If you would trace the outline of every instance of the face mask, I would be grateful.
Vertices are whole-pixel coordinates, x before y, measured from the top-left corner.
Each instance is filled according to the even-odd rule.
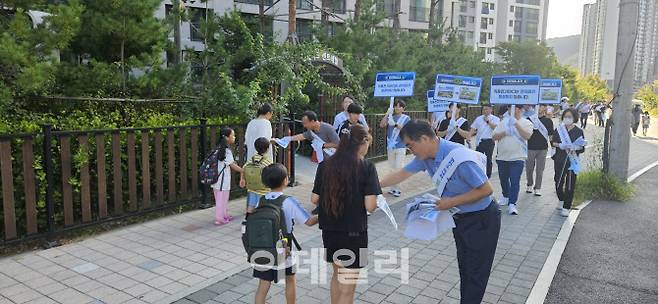
[[[573,118],[569,117],[566,117],[563,121],[565,125],[569,126],[569,125],[573,124]]]

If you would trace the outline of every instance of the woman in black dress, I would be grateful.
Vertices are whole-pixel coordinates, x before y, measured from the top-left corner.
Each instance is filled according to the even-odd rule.
[[[321,163],[317,169],[311,201],[318,206],[319,227],[322,231],[322,235],[325,252],[325,260],[333,265],[333,276],[331,282],[331,304],[353,303],[356,284],[360,270],[367,265],[367,212],[372,212],[377,208],[376,197],[382,193],[379,182],[375,165],[364,159],[372,138],[363,126],[355,125],[347,129],[342,130],[340,136],[340,143],[335,154]]]

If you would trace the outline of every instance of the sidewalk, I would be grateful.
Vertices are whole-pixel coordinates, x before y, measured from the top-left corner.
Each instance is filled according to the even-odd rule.
[[[656,204],[658,196],[654,189],[658,183],[658,167],[655,167],[636,180],[636,195],[634,199],[625,203],[605,201],[595,201],[582,210],[563,255],[547,297],[545,303],[658,303],[658,219],[658,211]]]
[[[240,240],[240,217],[228,225],[218,227],[213,225],[213,209],[189,212],[122,228],[75,243],[47,250],[30,252],[0,260],[0,303],[169,303],[185,298],[182,302],[190,300],[201,303],[210,302],[251,303],[255,288]],[[524,303],[564,220],[554,212],[555,196],[552,183],[552,161],[548,160],[544,179],[544,196],[538,199],[521,193],[520,213],[518,217],[503,215],[503,224],[494,268],[485,300],[490,303]],[[358,287],[360,303],[450,303],[459,301],[458,275],[454,244],[451,234],[447,233],[433,242],[410,241],[402,237],[402,230],[395,232],[382,213],[378,212],[369,218],[369,236],[371,250],[409,248],[412,259],[410,266],[411,277],[409,284],[400,284],[399,275],[384,276],[372,274],[369,284]],[[299,275],[299,303],[326,302],[328,291],[326,285],[311,285],[308,276]],[[389,202],[399,202],[431,189],[430,179],[424,174],[418,174],[402,185],[404,197]],[[655,159],[656,146],[633,140],[632,165]],[[295,231],[305,249],[321,246],[318,229],[299,226]],[[312,185],[302,178],[299,187],[290,188],[286,192],[308,202]],[[244,207],[244,199],[230,201],[232,215],[239,215]],[[403,204],[395,204],[391,207],[401,222]],[[388,171],[386,161],[376,164],[380,175]],[[492,181],[497,193],[501,193],[495,173]],[[275,294],[271,302],[280,303],[281,296]]]

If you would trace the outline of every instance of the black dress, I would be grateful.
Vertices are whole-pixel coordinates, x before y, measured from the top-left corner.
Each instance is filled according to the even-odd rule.
[[[368,245],[367,226],[367,214],[365,206],[365,196],[382,194],[375,165],[364,159],[361,163],[360,174],[355,174],[356,182],[348,198],[344,203],[341,216],[336,217],[332,215],[323,207],[325,199],[330,195],[336,195],[329,192],[323,177],[323,172],[330,169],[325,167],[326,162],[321,163],[318,167],[312,192],[320,196],[320,201],[318,211],[319,227],[322,231],[322,235],[325,252],[325,260],[330,263],[337,262],[342,262],[345,268],[362,268],[367,266],[367,249]]]

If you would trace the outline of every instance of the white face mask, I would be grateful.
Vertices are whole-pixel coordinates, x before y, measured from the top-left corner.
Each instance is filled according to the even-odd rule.
[[[573,124],[573,118],[569,117],[566,117],[563,121],[564,124],[568,126],[569,126]]]

